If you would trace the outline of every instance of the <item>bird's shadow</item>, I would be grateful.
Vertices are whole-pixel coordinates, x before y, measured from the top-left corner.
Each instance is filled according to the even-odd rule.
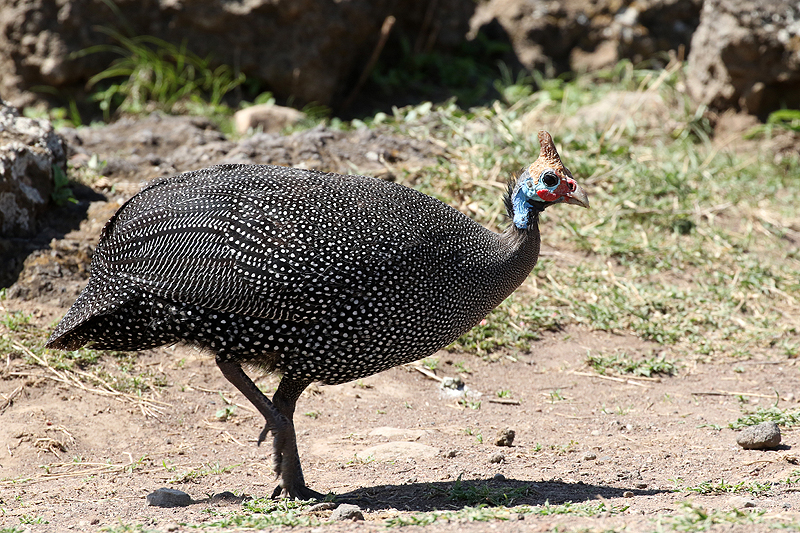
[[[414,512],[425,512],[439,510],[455,510],[482,505],[511,507],[521,505],[534,505],[590,502],[616,498],[654,495],[672,491],[665,489],[646,489],[624,488],[582,483],[571,483],[560,481],[532,481],[489,478],[491,479],[457,480],[444,482],[412,483],[400,485],[384,485],[362,488],[335,496],[335,502],[352,503],[370,510],[393,509]]]

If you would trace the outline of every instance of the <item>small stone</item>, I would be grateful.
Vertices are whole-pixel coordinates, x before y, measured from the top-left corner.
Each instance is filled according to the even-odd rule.
[[[748,508],[752,508],[756,506],[756,502],[750,499],[741,496],[734,496],[728,499],[728,505],[732,508],[737,509]]]
[[[493,452],[489,457],[489,462],[492,463],[497,464],[501,463],[505,461],[505,457],[503,453],[499,452]]]
[[[631,491],[627,491],[623,492],[623,497],[628,498],[632,498],[634,497],[634,493]]]
[[[310,513],[327,510],[332,510],[336,508],[338,504],[334,502],[323,502],[313,505],[307,509],[307,512]]]
[[[210,497],[209,502],[215,504],[224,503],[235,504],[242,503],[244,499],[244,496],[237,496],[229,491],[223,491],[225,492],[217,493]]]
[[[458,455],[458,451],[454,449],[453,449],[446,452],[445,452],[444,456],[447,458],[453,458],[457,456]]]
[[[588,452],[583,455],[582,460],[583,461],[592,461],[596,459],[597,457],[595,453],[591,452]]]
[[[363,521],[364,517],[360,509],[357,505],[349,504],[340,504],[333,512],[331,515],[331,520],[344,521]]]
[[[499,482],[506,481],[506,477],[501,473],[498,473],[494,475],[492,479],[495,481]]]
[[[243,135],[250,129],[261,128],[263,132],[272,133],[278,133],[284,128],[295,125],[307,116],[302,112],[292,108],[270,104],[261,104],[248,107],[234,113],[234,122],[237,132]]]
[[[592,436],[599,436],[603,433],[599,430],[592,430],[591,433]]]
[[[504,428],[499,431],[496,437],[495,442],[495,446],[501,446],[508,447],[512,446],[515,436],[515,430],[508,428]]]
[[[465,386],[464,382],[460,376],[452,377],[448,376],[444,377],[441,383],[441,387],[445,389],[462,390]]]
[[[781,434],[778,426],[773,420],[745,428],[741,433],[737,439],[737,443],[744,449],[766,449],[773,448],[779,445],[781,441]]]
[[[191,496],[187,493],[176,489],[166,488],[160,488],[146,496],[147,505],[152,506],[168,508],[173,507],[184,507],[189,505],[193,502]]]
[[[648,486],[648,484],[643,482],[638,482],[640,483],[636,483],[635,486],[638,489],[646,489]]]

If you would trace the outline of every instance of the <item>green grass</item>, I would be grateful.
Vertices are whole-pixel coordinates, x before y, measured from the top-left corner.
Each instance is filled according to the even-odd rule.
[[[772,528],[783,529],[784,523],[772,521],[764,517],[765,511],[761,510],[745,512],[735,509],[728,510],[712,509],[707,509],[699,505],[688,503],[682,503],[680,512],[675,515],[662,515],[657,518],[657,531],[662,531],[666,525],[668,531],[689,532],[698,532],[707,531],[712,529],[716,531],[728,530],[738,525],[762,525]]]
[[[213,475],[220,475],[232,471],[241,464],[237,464],[226,466],[222,466],[217,462],[215,463],[206,463],[196,468],[177,474],[167,481],[170,483],[180,483],[195,482],[201,478]]]
[[[447,500],[456,504],[471,507],[482,505],[488,505],[493,507],[504,506],[511,506],[520,499],[537,493],[531,486],[512,487],[508,486],[500,486],[496,483],[483,481],[463,481],[460,474],[455,482],[446,489],[435,489],[435,495],[444,496]]]
[[[203,524],[203,527],[221,528],[263,529],[278,526],[296,527],[320,525],[321,521],[317,517],[307,514],[307,510],[314,503],[287,500],[273,500],[268,497],[254,500],[246,500],[243,504],[243,510],[234,512],[219,512],[215,510],[206,511],[213,516],[214,520]]]
[[[759,408],[753,412],[747,413],[735,421],[728,424],[728,427],[732,429],[741,429],[745,427],[759,424],[764,422],[771,421],[775,422],[777,425],[789,428],[800,425],[800,409],[781,409],[775,406],[765,408]]]
[[[437,511],[399,515],[385,520],[384,524],[388,527],[417,526],[425,526],[440,520],[449,522],[458,521],[466,522],[505,521],[516,515],[547,516],[557,515],[583,517],[594,517],[603,514],[615,515],[626,511],[629,506],[617,506],[608,504],[604,502],[596,503],[584,503],[574,504],[569,502],[558,505],[551,505],[547,502],[540,506],[519,505],[515,507],[479,505],[475,506],[468,506],[456,511]]]
[[[736,483],[729,483],[724,480],[714,481],[708,481],[702,482],[696,486],[682,488],[677,490],[684,492],[691,492],[704,495],[732,494],[747,493],[754,495],[754,496],[763,495],[771,491],[776,484],[771,482],[750,481],[750,482],[741,481]]]
[[[665,360],[663,356],[637,360],[627,356],[623,354],[607,356],[599,355],[591,355],[587,356],[587,363],[596,371],[600,374],[628,374],[639,376],[651,377],[655,374],[660,374],[671,376],[677,374],[677,367],[674,362]]]
[[[88,86],[95,89],[93,96],[108,121],[111,113],[117,110],[127,113],[138,114],[157,109],[171,113],[214,114],[220,112],[231,113],[223,108],[223,99],[226,94],[245,81],[244,74],[234,72],[228,65],[213,66],[212,57],[201,58],[187,49],[185,41],[180,46],[152,36],[128,37],[113,29],[98,26],[97,30],[110,36],[117,44],[93,46],[82,51],[76,56],[112,52],[118,56],[108,68],[89,79]]]

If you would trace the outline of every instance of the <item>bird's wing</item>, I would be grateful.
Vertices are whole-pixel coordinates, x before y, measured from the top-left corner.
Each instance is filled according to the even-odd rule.
[[[370,178],[327,175],[286,169],[286,176],[245,175],[221,180],[218,166],[214,179],[183,175],[152,185],[123,206],[104,231],[96,256],[97,268],[161,298],[200,305],[211,309],[284,320],[311,320],[327,311],[328,302],[365,290],[374,272],[409,248],[424,244],[428,237],[415,221],[419,209],[415,202],[430,202],[429,197]],[[231,172],[251,172],[253,167],[232,167]]]

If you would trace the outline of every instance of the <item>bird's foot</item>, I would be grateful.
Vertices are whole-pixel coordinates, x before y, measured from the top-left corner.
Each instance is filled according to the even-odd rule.
[[[282,482],[281,484],[276,487],[272,494],[272,499],[278,499],[287,498],[293,500],[310,500],[314,499],[320,502],[325,501],[327,496],[311,489],[303,484],[293,484],[286,488]]]

